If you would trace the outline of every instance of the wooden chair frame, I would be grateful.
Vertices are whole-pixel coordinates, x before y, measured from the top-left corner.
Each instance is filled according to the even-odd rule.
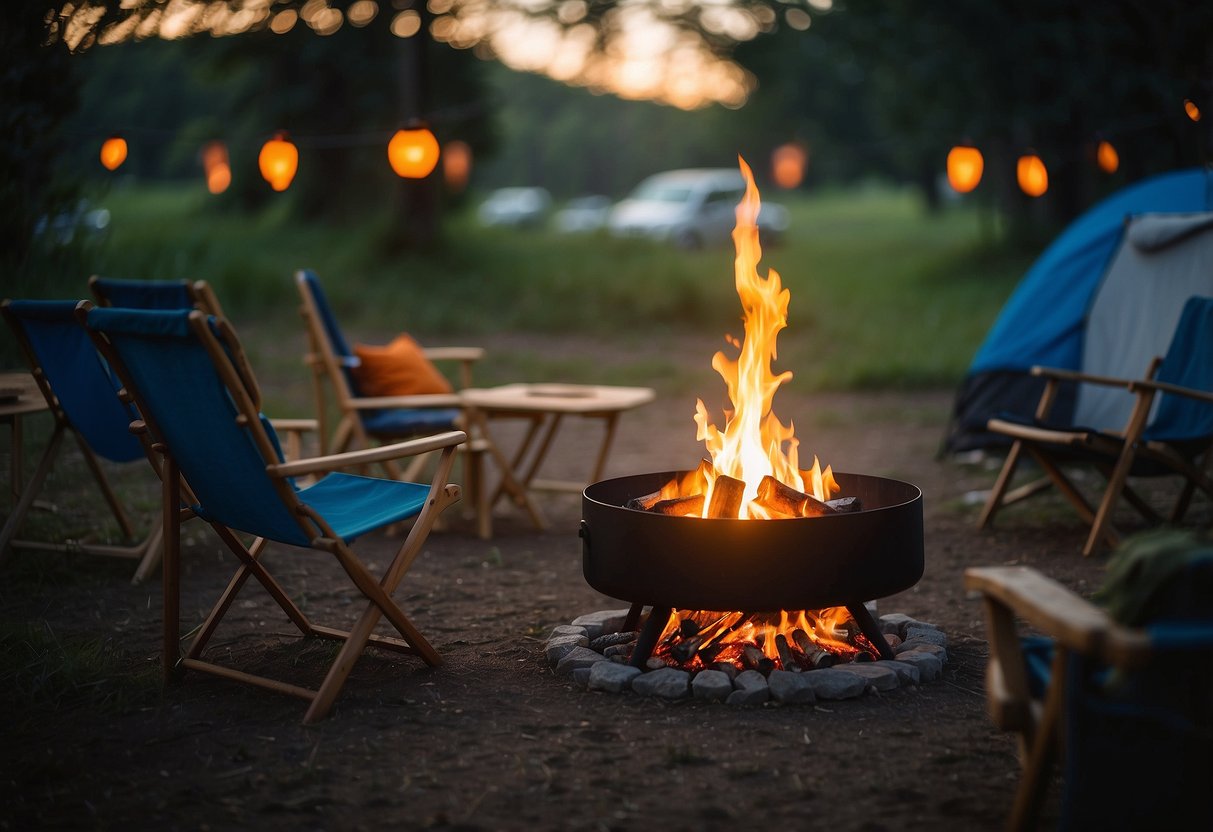
[[[261,537],[247,547],[228,526],[207,520],[241,563],[184,654],[180,655],[180,523],[196,515],[182,504],[184,482],[176,458],[120,357],[103,332],[89,331],[98,347],[114,367],[142,416],[150,446],[161,459],[162,507],[165,528],[163,582],[164,608],[163,665],[166,681],[176,678],[183,670],[196,670],[309,700],[305,724],[326,718],[356,662],[368,645],[418,656],[429,665],[441,664],[441,658],[390,596],[416,557],[440,513],[460,498],[460,486],[448,483],[456,448],[467,436],[456,431],[386,446],[305,460],[283,461],[260,419],[257,386],[235,334],[225,321],[217,321],[214,333],[206,315],[197,310],[189,314],[189,328],[205,348],[238,412],[237,423],[249,434],[265,462],[265,471],[276,494],[293,514],[312,548],[332,554],[368,603],[349,631],[312,623],[260,561],[265,542]],[[300,498],[290,479],[436,452],[440,457],[423,506],[382,577],[376,579],[326,519]],[[209,640],[249,577],[255,578],[303,635],[344,642],[321,684],[315,690],[239,670],[202,658]],[[401,637],[379,636],[373,632],[381,617],[386,617]],[[83,302],[77,313],[85,323],[91,303]]]

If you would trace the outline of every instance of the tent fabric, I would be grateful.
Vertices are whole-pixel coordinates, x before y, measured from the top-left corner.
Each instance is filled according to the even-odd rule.
[[[1006,441],[984,430],[987,419],[997,414],[1031,417],[1044,383],[1028,374],[1031,366],[1040,365],[1076,370],[1084,370],[1084,340],[1089,312],[1114,255],[1120,249],[1128,218],[1144,214],[1193,214],[1213,209],[1213,178],[1204,168],[1192,168],[1144,179],[1105,198],[1074,221],[1048,246],[1024,276],[1004,306],[974,358],[956,396],[943,451],[950,453],[992,447]],[[1072,419],[1076,403],[1073,388],[1061,393],[1053,412],[1057,418]],[[1118,374],[1140,375],[1143,368],[1132,367]],[[1165,229],[1155,229],[1151,233],[1166,238]]]

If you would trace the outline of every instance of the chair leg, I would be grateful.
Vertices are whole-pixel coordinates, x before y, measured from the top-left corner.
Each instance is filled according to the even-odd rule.
[[[163,676],[166,683],[172,681],[178,673],[180,630],[180,591],[179,568],[180,544],[180,473],[174,460],[166,454],[160,467],[162,482],[162,527],[163,535],[162,590],[163,639],[162,652]]]
[[[65,429],[62,423],[56,423],[55,428],[29,482],[22,491],[19,498],[0,533],[0,562],[4,558],[10,548],[10,544],[33,503],[38,492],[52,468],[60,447]],[[19,487],[14,482],[12,487]]]
[[[1036,830],[1039,826],[1039,818],[1051,773],[1056,762],[1060,745],[1059,734],[1062,714],[1065,704],[1067,681],[1066,675],[1068,651],[1057,644],[1041,720],[1023,761],[1023,769],[1008,824],[1008,830]]]
[[[1133,443],[1126,443],[1125,448],[1110,477],[1101,503],[1093,521],[1091,529],[1083,549],[1083,556],[1091,556],[1103,537],[1110,546],[1115,546],[1120,537],[1111,526],[1110,520],[1112,512],[1124,488],[1135,457]]]
[[[1000,507],[1016,470],[1022,450],[1022,441],[1016,440],[1011,446],[998,477],[979,518],[978,525],[979,530],[987,528]]]
[[[155,569],[160,563],[162,559],[164,540],[163,517],[159,517],[150,532],[143,546],[143,553],[131,582],[133,586],[141,584]]]
[[[113,490],[96,456],[81,436],[73,431],[75,437],[84,459],[99,486],[112,514],[122,530],[125,540],[130,541],[134,540],[135,530],[122,505]]]

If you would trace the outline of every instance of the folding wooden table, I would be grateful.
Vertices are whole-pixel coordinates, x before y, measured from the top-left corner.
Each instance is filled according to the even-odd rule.
[[[586,485],[601,479],[614,436],[619,414],[653,401],[656,393],[650,388],[595,385],[519,383],[490,388],[468,388],[459,393],[472,427],[472,435],[482,437],[501,472],[501,483],[490,497],[483,488],[477,498],[484,502],[477,506],[482,538],[491,536],[491,509],[502,496],[509,495],[514,503],[525,510],[537,528],[545,529],[546,523],[531,493],[537,490],[580,492]],[[564,418],[569,415],[603,420],[604,435],[588,480],[584,482],[536,478]],[[526,418],[530,423],[512,459],[508,459],[491,434],[489,422],[501,418]]]
[[[31,373],[27,371],[0,371],[0,424],[7,424],[10,428],[10,497],[13,505],[19,499],[24,483],[23,460],[23,441],[22,418],[28,414],[47,411],[48,406]]]

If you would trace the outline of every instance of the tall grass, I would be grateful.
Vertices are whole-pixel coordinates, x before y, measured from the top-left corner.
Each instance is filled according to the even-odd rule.
[[[267,344],[300,334],[292,272],[305,266],[318,272],[343,323],[352,331],[407,331],[448,342],[498,332],[589,336],[620,345],[687,335],[740,334],[740,305],[734,289],[731,246],[687,253],[661,245],[606,237],[481,228],[469,210],[445,218],[443,244],[430,254],[387,254],[382,224],[308,225],[291,222],[280,206],[251,217],[220,211],[200,187],[180,185],[115,189],[104,200],[113,217],[108,235],[69,252],[47,252],[35,283],[27,279],[8,295],[82,298],[86,274],[95,272],[117,277],[202,278],[212,283],[248,341],[247,324],[255,323],[254,338]],[[963,206],[927,215],[912,195],[883,188],[790,197],[770,196],[788,204],[793,220],[785,240],[767,249],[761,269],[776,268],[791,293],[789,326],[780,337],[780,360],[797,369],[798,386],[818,389],[955,384],[1030,257],[1006,252],[982,239],[977,215]]]

